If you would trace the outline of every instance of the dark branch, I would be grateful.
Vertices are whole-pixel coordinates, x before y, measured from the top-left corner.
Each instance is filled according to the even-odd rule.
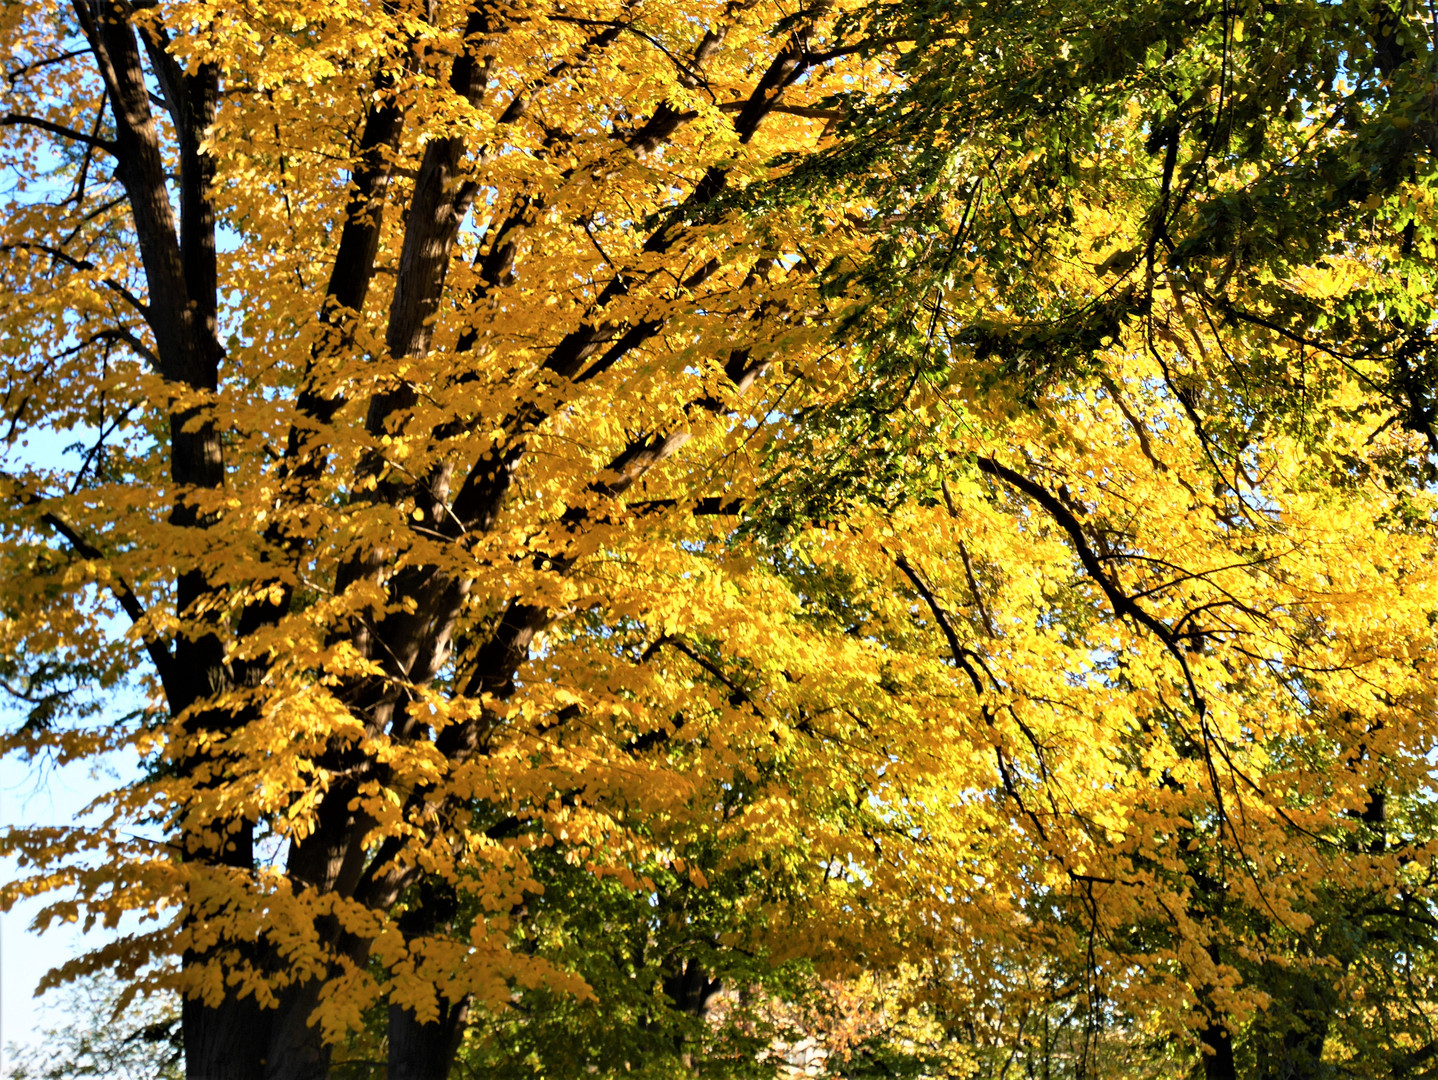
[[[94,136],[36,117],[12,112],[0,118],[0,126],[30,126],[69,140],[81,143],[96,149],[102,150],[114,156],[118,156],[118,148],[114,142]]]
[[[42,511],[39,520],[61,536],[77,554],[86,559],[102,562],[107,561],[104,553],[84,537],[75,526],[54,511]],[[123,577],[114,575],[107,586],[133,624],[141,625],[146,618],[146,610],[136,594]],[[142,634],[146,649],[163,682],[168,685],[173,679],[173,659],[167,647],[150,629]],[[44,497],[26,489],[11,476],[0,474],[13,485],[20,504],[29,507],[40,507],[45,501]]]
[[[0,254],[8,254],[20,251],[38,252],[65,263],[75,269],[92,272],[99,269],[88,260],[73,256],[60,249],[44,244],[29,242],[7,245],[0,245]],[[111,278],[102,278],[100,282],[120,296],[137,311],[148,319],[149,307],[123,285]]]

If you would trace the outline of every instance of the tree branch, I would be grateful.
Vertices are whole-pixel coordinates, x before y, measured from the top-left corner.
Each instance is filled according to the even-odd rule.
[[[39,252],[65,263],[75,269],[85,271],[97,271],[97,267],[87,259],[78,258],[52,246],[33,242],[21,242],[16,244],[0,245],[0,254],[8,254],[20,251]],[[149,307],[124,286],[111,278],[100,278],[101,283],[121,297],[148,321]]]
[[[0,126],[30,126],[69,140],[81,143],[96,149],[102,150],[113,156],[118,156],[118,145],[112,141],[92,136],[38,117],[12,112],[0,118]]]
[[[77,528],[57,512],[42,509],[39,520],[60,535],[81,558],[101,562],[107,561],[103,552],[84,537]],[[132,588],[122,576],[114,575],[108,584],[109,589],[133,625],[142,626],[147,619],[147,612]],[[163,683],[169,685],[173,678],[173,657],[165,644],[150,630],[142,630],[142,639]],[[21,482],[8,474],[0,473],[0,477],[12,484],[20,505],[28,507],[44,507],[45,497],[24,487]]]

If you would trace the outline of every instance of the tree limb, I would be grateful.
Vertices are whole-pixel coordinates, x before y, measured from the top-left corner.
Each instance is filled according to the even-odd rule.
[[[77,528],[57,512],[42,509],[39,520],[60,535],[81,558],[101,562],[107,561],[103,552],[83,536]],[[107,586],[132,624],[143,626],[147,619],[147,612],[135,592],[122,576],[113,575]],[[167,646],[149,629],[142,631],[142,639],[163,683],[169,684],[173,677],[173,658]],[[45,497],[26,488],[11,475],[0,473],[0,477],[10,482],[21,505],[29,507],[44,507]]]
[[[68,140],[77,142],[106,152],[113,156],[118,156],[118,147],[115,142],[94,136],[33,116],[11,112],[0,118],[0,126],[30,126]]]
[[[16,244],[0,245],[0,254],[8,254],[20,251],[38,252],[65,263],[75,269],[85,271],[97,271],[97,267],[87,259],[75,257],[58,248],[36,242],[21,242]],[[149,307],[123,285],[109,277],[100,279],[101,283],[118,295],[139,313],[148,320]]]

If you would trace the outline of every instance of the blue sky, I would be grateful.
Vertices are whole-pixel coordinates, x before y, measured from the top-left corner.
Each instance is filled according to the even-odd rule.
[[[76,925],[54,926],[41,937],[27,929],[44,901],[25,902],[0,917],[0,1075],[4,1075],[8,1057],[3,1047],[33,1042],[38,1026],[55,1027],[67,1021],[54,1004],[48,1009],[32,995],[46,971],[101,943],[106,935],[102,930],[84,936]],[[13,826],[66,826],[76,823],[87,803],[134,772],[138,762],[113,757],[58,767],[50,762],[26,762],[14,757],[0,757],[0,831]],[[64,449],[82,437],[76,433],[31,429],[25,446],[12,445],[3,456],[8,465],[74,466],[73,455],[68,461]],[[18,711],[0,699],[0,726],[9,728],[22,720]],[[134,701],[118,696],[107,703],[118,716],[134,707]],[[0,859],[0,882],[18,877],[13,860]]]
[[[47,970],[81,952],[86,939],[74,925],[52,927],[43,937],[28,931],[28,925],[42,904],[28,901],[0,917],[0,1047],[32,1042],[40,1023],[53,1027],[65,1020],[51,1009],[45,1016],[42,1004],[33,998],[36,985]],[[0,829],[15,825],[67,825],[73,823],[89,801],[115,781],[91,775],[92,764],[76,764],[63,769],[28,764],[12,757],[0,759]],[[12,860],[0,860],[0,878],[11,879],[17,874]],[[89,935],[91,948],[103,938],[100,932]],[[8,1055],[0,1048],[0,1074]]]

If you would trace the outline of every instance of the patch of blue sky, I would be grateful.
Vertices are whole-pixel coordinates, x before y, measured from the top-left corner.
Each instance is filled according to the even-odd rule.
[[[141,763],[130,753],[111,753],[89,762],[61,764],[46,756],[28,760],[15,757],[0,758],[0,831],[21,827],[76,827],[96,819],[89,809],[98,797],[139,776]],[[96,929],[87,934],[74,924],[54,924],[42,937],[30,925],[45,905],[44,899],[22,901],[0,917],[0,1075],[5,1075],[7,1045],[26,1046],[39,1031],[42,1017],[34,993],[44,975],[54,967],[123,933],[130,925],[128,920],[114,930]],[[98,433],[93,429],[31,429],[24,438],[4,448],[3,460],[8,465],[64,478],[75,474]],[[144,702],[136,685],[112,691],[91,723],[114,724],[139,711]],[[0,702],[0,723],[9,728],[23,722],[22,710],[12,701]],[[0,880],[14,880],[24,873],[12,858],[0,860]],[[124,629],[117,618],[114,629],[117,637]],[[55,1016],[45,1021],[53,1027]]]

